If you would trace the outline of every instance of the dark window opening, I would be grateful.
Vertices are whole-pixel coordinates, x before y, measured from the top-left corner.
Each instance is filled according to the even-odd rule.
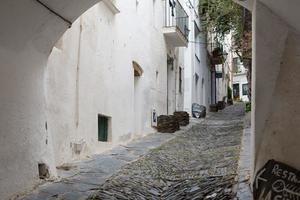
[[[179,67],[179,92],[182,93],[182,69],[183,68]]]
[[[107,142],[108,140],[108,119],[109,121],[108,117],[103,116],[99,115],[98,116],[98,141]]]
[[[42,179],[46,179],[50,177],[49,170],[48,166],[44,163],[38,163],[39,178]]]
[[[238,100],[240,98],[240,94],[239,96],[240,92],[239,84],[233,84],[233,94],[234,100]]]
[[[241,73],[242,71],[241,66],[242,68],[242,63],[240,59],[237,57],[235,58],[233,58],[233,72],[236,73]]]
[[[248,84],[243,84],[242,87],[242,91],[243,95],[248,95]]]

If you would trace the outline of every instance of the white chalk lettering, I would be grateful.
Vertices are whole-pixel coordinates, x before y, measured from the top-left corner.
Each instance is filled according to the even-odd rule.
[[[300,180],[298,180],[296,174],[292,172],[290,172],[286,170],[281,169],[278,164],[275,164],[272,170],[272,174],[278,177],[283,179],[287,179],[289,181],[296,183],[300,183]]]

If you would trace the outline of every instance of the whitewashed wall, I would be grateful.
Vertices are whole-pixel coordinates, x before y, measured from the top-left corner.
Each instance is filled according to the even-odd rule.
[[[121,142],[126,142],[134,138],[146,135],[156,131],[151,126],[151,112],[152,108],[156,109],[158,115],[167,113],[167,54],[174,57],[174,69],[169,76],[170,81],[169,88],[173,95],[169,95],[169,105],[173,105],[168,113],[172,113],[176,110],[182,110],[183,94],[178,91],[179,66],[184,68],[184,65],[179,65],[180,59],[178,52],[167,48],[162,31],[163,21],[163,2],[159,1],[141,2],[118,1],[117,6],[121,12],[113,15],[104,3],[98,4],[81,16],[56,45],[51,54],[48,61],[46,82],[48,110],[47,114],[49,131],[52,135],[54,144],[56,165],[60,165],[73,159],[91,154],[99,153]],[[111,120],[111,140],[107,142],[98,142],[98,123],[97,118],[98,114],[109,116]],[[142,76],[134,78],[133,72],[132,61],[136,61],[145,71]],[[83,152],[79,155],[74,154],[74,143],[82,143],[84,147]]]
[[[201,23],[199,18],[196,13],[198,13],[197,6],[197,0],[191,5],[193,6],[186,9],[189,11],[190,17],[189,28],[190,32],[189,37],[189,43],[187,48],[180,50],[183,52],[184,56],[185,73],[184,74],[184,110],[191,114],[192,110],[192,104],[195,103],[208,107],[211,102],[211,78],[210,67],[207,60],[207,55],[206,40],[205,36],[200,32],[200,35],[195,35],[195,30],[197,25],[201,31]],[[198,76],[198,81],[196,81],[196,73]]]
[[[117,1],[121,14],[114,15],[102,4],[96,5],[80,19],[75,22],[62,39],[58,41],[70,25],[67,21],[73,22],[87,9],[96,3],[96,0],[74,1],[70,0],[52,1],[46,1],[48,6],[59,13],[66,21],[56,15],[35,1],[2,0],[0,4],[1,28],[0,50],[1,66],[1,89],[2,95],[0,100],[1,112],[0,119],[1,135],[0,156],[2,160],[0,164],[0,199],[6,199],[12,195],[30,189],[39,182],[38,171],[38,163],[45,163],[49,166],[51,175],[56,176],[55,166],[77,157],[73,156],[71,145],[75,143],[85,142],[89,147],[84,149],[83,156],[102,151],[112,146],[97,143],[97,114],[101,113],[112,117],[112,126],[116,122],[120,122],[119,126],[112,129],[113,134],[112,140],[115,144],[133,138],[136,134],[140,136],[154,131],[150,126],[150,110],[155,107],[159,114],[166,114],[166,67],[167,53],[177,55],[177,66],[179,66],[179,52],[167,49],[161,30],[163,15],[161,1]],[[132,60],[137,61],[144,70],[138,95],[142,99],[134,111]],[[177,92],[177,110],[183,109],[183,95]],[[180,64],[183,69],[190,65]],[[109,94],[118,96],[110,99]],[[141,113],[135,117],[133,113]],[[113,106],[115,111],[109,109]],[[56,48],[52,48],[56,42]]]
[[[245,101],[243,102],[248,102],[249,100],[248,95],[243,95],[243,84],[248,84],[247,75],[244,73],[240,74],[237,74],[233,75],[233,84],[239,84],[239,92],[240,100]],[[233,88],[232,85],[231,88]]]
[[[1,92],[0,103],[1,110],[0,119],[0,199],[7,199],[14,194],[31,188],[39,182],[38,171],[38,163],[43,162],[49,164],[51,173],[55,174],[52,142],[51,137],[46,129],[46,108],[44,87],[43,83],[44,79],[44,72],[49,54],[55,42],[69,27],[68,23],[52,13],[36,1],[26,0],[21,1],[15,0],[2,0],[0,3],[0,24],[1,28],[0,47],[0,58],[1,62],[0,69],[1,74],[0,83]],[[71,22],[72,22],[88,8],[95,4],[96,0],[77,1],[76,4],[71,0],[61,0],[63,1],[49,2],[49,6],[51,7]]]
[[[297,169],[300,168],[299,150],[300,142],[299,132],[300,110],[298,104],[300,95],[299,90],[299,67],[300,61],[298,56],[300,51],[299,47],[300,41],[299,28],[299,24],[294,16],[299,16],[298,7],[299,9],[299,1],[294,1],[290,4],[282,2],[282,5],[269,2],[277,14],[260,1],[256,1],[254,9],[254,53],[255,57],[254,70],[254,82],[253,84],[254,94],[252,106],[255,110],[252,114],[254,124],[253,128],[254,144],[254,157],[255,171],[259,170],[268,160],[273,159],[287,164]],[[289,12],[283,12],[286,7]]]

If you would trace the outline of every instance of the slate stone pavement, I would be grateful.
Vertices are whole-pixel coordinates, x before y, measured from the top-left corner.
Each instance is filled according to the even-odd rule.
[[[27,196],[16,198],[20,200],[68,200],[99,199],[232,199],[237,198],[247,200],[248,195],[246,178],[249,173],[249,150],[240,155],[245,159],[239,162],[242,136],[244,145],[248,145],[249,141],[243,132],[244,122],[244,104],[237,104],[217,113],[209,113],[206,119],[192,119],[190,124],[173,134],[159,133],[149,135],[124,145],[118,146],[109,151],[93,156],[87,160],[71,163],[72,167],[68,170],[59,170],[60,179],[55,182],[47,182],[39,186]],[[232,187],[239,182],[237,196]]]

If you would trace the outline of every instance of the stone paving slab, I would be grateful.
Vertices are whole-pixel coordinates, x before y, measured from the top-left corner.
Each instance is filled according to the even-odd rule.
[[[232,187],[236,182],[237,171],[243,127],[244,108],[242,104],[237,105],[228,107],[221,112],[215,113],[209,113],[205,120],[192,120],[190,125],[173,134],[152,134],[129,143],[125,145],[120,145],[107,152],[93,156],[88,160],[71,163],[71,167],[68,171],[60,170],[59,173],[61,179],[54,183],[48,182],[40,186],[29,195],[17,200],[71,200],[96,199],[163,199],[169,200],[186,199],[208,199],[222,200],[232,199],[236,196]]]
[[[170,200],[191,199],[200,199],[229,200],[235,198],[236,194],[232,187],[237,184],[236,180],[241,141],[243,130],[244,107],[241,103],[236,105],[228,107],[224,111],[213,114],[201,123],[195,124],[192,128],[154,149],[140,159],[125,166],[117,173],[110,177],[104,184],[99,187],[97,192],[88,199],[92,200],[109,199],[115,200],[136,199]]]
[[[125,145],[119,145],[112,149],[101,154],[91,156],[91,158],[87,160],[74,162],[69,164],[70,168],[69,170],[58,170],[58,172],[60,179],[53,182],[46,182],[39,186],[28,195],[17,198],[15,200],[55,200],[59,199],[64,200],[80,200],[85,199],[89,196],[107,180],[112,175],[118,171],[124,166],[133,161],[134,161],[148,153],[152,149],[158,147],[176,136],[176,135],[186,131],[191,128],[194,124],[198,123],[202,120],[192,120],[190,125],[183,127],[174,134],[162,133],[155,133],[132,141]]]

